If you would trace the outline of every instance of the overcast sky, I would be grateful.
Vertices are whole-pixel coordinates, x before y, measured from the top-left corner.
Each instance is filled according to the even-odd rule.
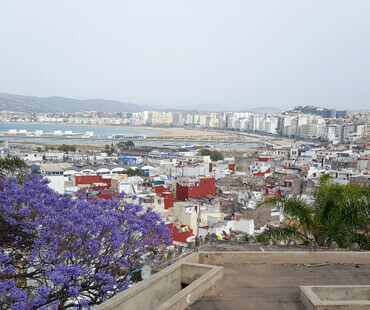
[[[56,95],[81,99],[92,98],[112,99],[155,106],[188,107],[238,107],[245,108],[262,106],[285,107],[300,105],[317,105],[325,107],[352,108],[370,108],[370,0],[159,0],[89,0],[85,1],[73,0],[0,0],[0,92],[46,97]]]

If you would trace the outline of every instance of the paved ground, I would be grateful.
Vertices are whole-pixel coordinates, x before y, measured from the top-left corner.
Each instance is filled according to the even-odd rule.
[[[187,309],[200,310],[235,310],[244,309],[263,310],[267,309],[276,310],[284,309],[285,310],[305,309],[299,298],[299,290],[298,286],[303,285],[350,285],[348,284],[359,285],[370,284],[370,265],[358,265],[346,264],[312,265],[280,264],[275,265],[259,264],[224,264],[224,276],[219,284],[206,293]]]

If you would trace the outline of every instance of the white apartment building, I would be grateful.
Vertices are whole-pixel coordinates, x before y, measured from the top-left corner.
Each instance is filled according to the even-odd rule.
[[[160,112],[152,111],[154,112],[149,112],[148,119],[147,123],[150,125],[169,125],[173,123],[173,116],[172,112]]]

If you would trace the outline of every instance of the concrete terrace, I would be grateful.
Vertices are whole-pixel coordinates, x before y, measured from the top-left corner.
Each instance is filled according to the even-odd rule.
[[[286,248],[280,247],[281,251],[227,251],[205,251],[195,252],[189,255],[181,255],[182,258],[129,289],[115,296],[98,307],[99,310],[115,310],[134,309],[147,310],[214,309],[259,309],[287,310],[306,309],[300,299],[300,286],[345,285],[369,285],[370,279],[370,252],[333,251],[290,251]]]
[[[277,264],[253,263],[251,264],[224,264],[223,267],[224,276],[220,282],[201,296],[201,297],[186,309],[201,310],[211,309],[216,310],[260,309],[285,310],[306,309],[299,298],[299,286],[306,285],[365,285],[370,283],[370,265],[342,264]]]

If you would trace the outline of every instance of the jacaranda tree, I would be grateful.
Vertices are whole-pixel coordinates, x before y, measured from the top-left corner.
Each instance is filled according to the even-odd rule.
[[[48,181],[37,175],[27,174],[20,178],[3,177],[0,181],[0,309],[78,309],[87,308],[100,303],[117,293],[126,289],[130,284],[132,271],[137,269],[154,259],[154,254],[159,248],[170,244],[170,237],[167,227],[158,214],[139,205],[125,203],[119,198],[104,200],[88,200],[83,195],[75,199],[57,194],[47,186]]]

